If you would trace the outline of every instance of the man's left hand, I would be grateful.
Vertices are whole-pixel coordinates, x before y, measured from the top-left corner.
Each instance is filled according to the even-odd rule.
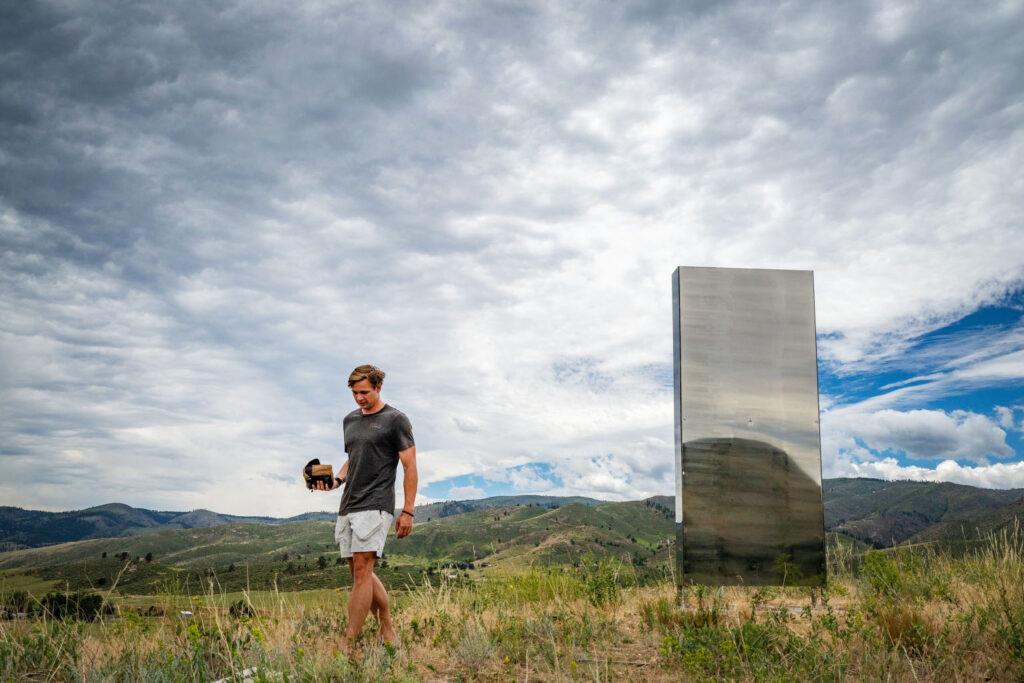
[[[396,522],[396,534],[397,538],[402,538],[407,536],[411,533],[413,526],[413,518],[406,514],[400,514]]]

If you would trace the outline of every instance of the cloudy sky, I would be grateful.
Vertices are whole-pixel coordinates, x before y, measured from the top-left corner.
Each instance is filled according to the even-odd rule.
[[[5,2],[0,24],[0,504],[59,510],[117,501],[149,507],[283,515],[336,506],[336,495],[314,498],[300,487],[298,469],[310,457],[341,464],[340,420],[353,406],[344,381],[353,365],[371,361],[386,369],[385,398],[411,416],[418,444],[422,501],[524,491],[631,499],[672,490],[671,272],[678,264],[815,270],[825,476],[937,479],[997,487],[1024,487],[1024,10],[1021,3],[572,3]]]

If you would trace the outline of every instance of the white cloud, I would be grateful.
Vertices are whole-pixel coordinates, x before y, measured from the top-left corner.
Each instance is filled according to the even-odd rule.
[[[995,406],[995,411],[999,425],[1005,429],[1015,429],[1014,412],[1013,408],[1002,406]]]
[[[1019,432],[1024,432],[1024,405],[1020,404],[1016,404],[1010,407],[1002,406],[996,406],[995,410],[999,423],[1008,430]]]
[[[473,486],[452,486],[449,490],[448,494],[450,498],[454,500],[477,499],[484,497],[484,492],[481,488]]]
[[[553,488],[552,482],[548,479],[543,478],[539,473],[536,468],[529,466],[523,466],[516,468],[511,468],[507,470],[507,476],[508,480],[516,491],[527,493],[540,493]]]
[[[823,416],[823,427],[833,441],[840,438],[857,440],[876,452],[904,452],[909,458],[941,460],[950,459],[965,459],[982,460],[989,456],[1008,457],[1015,455],[1013,449],[1006,444],[1006,432],[986,416],[966,411],[919,410],[899,411],[888,409],[862,412],[853,407],[831,411]]]
[[[858,462],[840,456],[836,462],[833,476],[864,477],[879,478],[889,480],[910,480],[940,482],[950,482],[979,487],[1001,489],[1024,488],[1024,462],[1005,463],[971,466],[963,466],[952,460],[944,460],[935,469],[917,466],[902,466],[893,458],[885,458],[879,461],[865,462]]]

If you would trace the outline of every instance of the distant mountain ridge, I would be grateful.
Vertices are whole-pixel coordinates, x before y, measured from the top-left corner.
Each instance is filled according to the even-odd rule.
[[[823,480],[823,494],[826,529],[876,547],[885,547],[905,542],[965,539],[983,531],[998,531],[1024,518],[1024,489],[996,490],[946,483],[840,478]],[[326,511],[305,513],[288,518],[226,515],[203,509],[185,512],[149,510],[116,503],[81,510],[55,513],[0,506],[0,552],[87,539],[129,536],[166,529],[201,529],[242,522],[277,525],[300,521],[332,521],[337,513]],[[417,507],[415,512],[418,523],[484,511],[523,506],[554,509],[576,504],[585,509],[606,505],[606,501],[583,497],[523,496],[499,496],[475,500],[435,502]],[[674,516],[674,497],[656,495],[642,502]]]
[[[415,512],[417,519],[427,520],[436,519],[482,510],[512,507],[520,505],[532,505],[538,507],[554,508],[577,503],[590,508],[608,502],[586,497],[568,497],[548,496],[527,494],[514,496],[498,496],[478,499],[459,501],[443,501],[416,507]]]
[[[313,511],[286,518],[263,516],[241,516],[218,513],[204,509],[188,511],[159,511],[133,507],[120,503],[111,503],[81,510],[62,512],[50,512],[0,506],[0,551],[57,544],[71,541],[132,535],[155,529],[181,529],[204,528],[239,522],[267,524],[283,524],[298,521],[332,521],[338,513],[331,511]],[[557,507],[574,503],[594,506],[606,501],[582,497],[562,497],[535,495],[500,496],[474,500],[437,502],[416,507],[416,519],[423,521],[492,508],[503,508],[529,504],[541,507]]]
[[[236,522],[279,523],[286,521],[268,517],[253,517],[222,514],[203,509],[185,512],[177,511],[158,511],[132,507],[121,503],[112,503],[80,510],[54,513],[5,506],[0,508],[0,543],[7,549],[22,547],[33,547],[86,539],[122,536],[162,528],[203,528]]]

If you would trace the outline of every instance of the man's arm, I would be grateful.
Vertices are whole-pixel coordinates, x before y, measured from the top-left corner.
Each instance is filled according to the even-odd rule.
[[[401,538],[412,532],[413,520],[412,514],[414,510],[418,481],[418,476],[416,462],[416,449],[414,445],[409,448],[401,451],[398,455],[403,466],[404,474],[403,488],[404,492],[404,500],[403,511],[409,514],[400,514],[396,524],[396,537]]]

